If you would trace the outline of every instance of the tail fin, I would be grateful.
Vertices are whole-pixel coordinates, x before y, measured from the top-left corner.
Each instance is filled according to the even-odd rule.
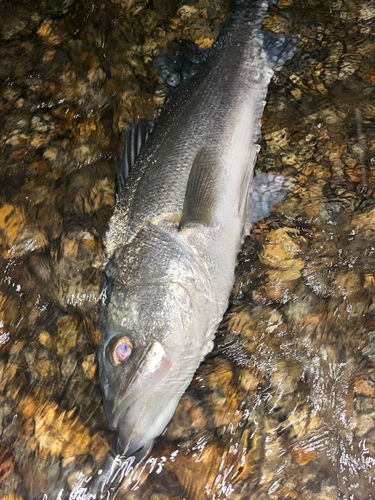
[[[230,0],[231,14],[231,20],[243,17],[244,11],[247,15],[251,15],[251,13],[256,13],[253,19],[257,18],[258,22],[262,20],[265,13],[268,9],[270,3],[275,3],[278,1],[276,0]]]
[[[267,54],[270,66],[276,70],[280,69],[287,60],[291,59],[293,55],[300,37],[298,36],[288,36],[284,34],[273,33],[268,31],[261,30],[261,35],[264,40],[263,47]],[[253,26],[257,26],[261,27],[265,14],[270,4],[276,4],[278,0],[231,0],[232,14],[232,19],[237,23],[245,23]]]

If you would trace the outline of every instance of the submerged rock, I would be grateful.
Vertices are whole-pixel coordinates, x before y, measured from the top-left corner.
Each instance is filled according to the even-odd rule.
[[[217,335],[215,351],[199,368],[164,435],[158,440],[151,455],[136,472],[130,466],[117,498],[194,499],[198,498],[332,500],[345,497],[359,500],[372,497],[375,475],[374,324],[375,296],[373,239],[375,228],[374,206],[375,154],[373,131],[375,76],[371,40],[375,11],[371,1],[281,0],[269,10],[264,26],[276,32],[301,34],[298,54],[272,81],[263,119],[263,134],[257,170],[294,177],[294,189],[266,221],[256,223],[240,254],[232,302]],[[0,409],[0,499],[12,500],[39,499],[43,496],[69,498],[103,461],[113,439],[103,413],[94,353],[101,336],[95,325],[101,284],[102,235],[115,201],[115,179],[123,131],[132,118],[154,118],[168,93],[152,67],[152,59],[172,42],[184,39],[209,49],[229,13],[223,2],[199,3],[116,1],[101,4],[78,0],[61,3],[47,2],[41,11],[35,5],[0,3],[0,17],[6,21],[0,31],[1,122],[0,127]]]

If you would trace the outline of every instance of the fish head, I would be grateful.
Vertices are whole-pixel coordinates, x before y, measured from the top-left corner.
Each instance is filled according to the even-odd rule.
[[[104,404],[111,430],[118,430],[118,452],[129,455],[146,446],[162,433],[172,417],[182,394],[190,381],[201,359],[200,345],[195,355],[200,359],[195,362],[190,358],[192,338],[188,330],[192,328],[191,311],[191,301],[186,292],[174,284],[167,287],[151,287],[147,290],[138,290],[125,298],[122,296],[121,313],[110,314],[105,325],[101,327],[102,339],[98,349],[99,374],[102,387]],[[110,308],[118,301],[116,297],[112,297]]]

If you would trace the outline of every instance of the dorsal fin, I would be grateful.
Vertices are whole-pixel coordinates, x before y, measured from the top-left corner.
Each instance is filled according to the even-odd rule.
[[[198,153],[194,160],[190,173],[187,184],[180,226],[180,230],[190,226],[199,225],[208,226],[212,219],[215,208],[218,202],[220,165],[218,157],[207,149],[203,148]]]
[[[120,169],[117,176],[116,197],[118,198],[125,184],[127,178],[136,161],[141,149],[146,142],[155,125],[154,121],[149,122],[141,120],[136,122],[133,118],[131,124],[127,126],[124,136],[124,145],[120,153]]]

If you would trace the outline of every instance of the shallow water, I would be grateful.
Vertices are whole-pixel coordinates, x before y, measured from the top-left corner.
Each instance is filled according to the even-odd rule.
[[[125,477],[116,499],[333,499],[375,499],[375,277],[374,119],[375,109],[375,1],[280,0],[277,7],[271,7],[264,23],[269,30],[302,35],[295,57],[276,75],[271,85],[264,115],[258,171],[280,172],[295,179],[295,187],[269,218],[255,225],[241,252],[229,309],[218,331],[214,350],[199,368],[164,435],[158,439],[149,459],[136,470],[130,461],[122,463],[120,472]],[[151,119],[164,100],[166,89],[156,78],[151,62],[156,50],[173,40],[189,39],[207,48],[229,14],[221,1],[180,6],[178,2],[68,2],[0,3],[0,79],[1,83],[0,118],[0,499],[16,500],[84,498],[88,479],[104,459],[113,442],[102,407],[94,350],[100,334],[95,327],[100,290],[102,253],[101,236],[114,204],[114,188],[122,132],[132,117]]]

